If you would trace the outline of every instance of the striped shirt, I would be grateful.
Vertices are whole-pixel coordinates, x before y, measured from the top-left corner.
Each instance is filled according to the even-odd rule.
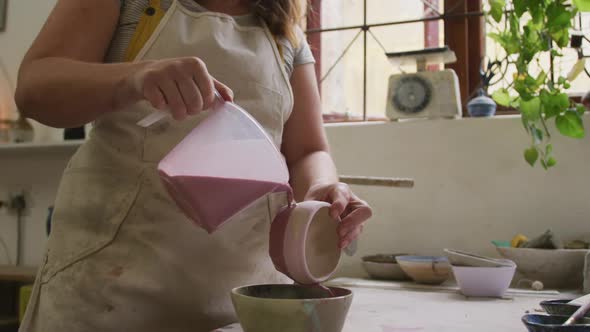
[[[110,46],[106,59],[107,62],[122,62],[125,58],[125,54],[134,34],[139,21],[149,4],[148,0],[121,0],[121,10],[118,25]],[[281,47],[284,62],[287,73],[291,76],[294,66],[315,62],[309,46],[301,29],[297,26],[297,33],[300,39],[299,46],[295,48],[286,38],[282,38],[278,41]],[[259,20],[253,15],[234,16],[234,18],[238,24],[246,26],[260,25]],[[200,5],[194,0],[178,0],[187,8],[196,12],[203,12],[208,10]],[[171,5],[173,0],[161,0],[161,7],[165,12]]]

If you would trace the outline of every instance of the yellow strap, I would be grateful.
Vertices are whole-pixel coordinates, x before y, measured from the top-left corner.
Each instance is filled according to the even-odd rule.
[[[160,0],[149,0],[149,5],[144,12],[138,24],[132,39],[127,49],[125,56],[125,61],[133,61],[151,36],[163,17],[165,13],[161,8],[160,4]]]

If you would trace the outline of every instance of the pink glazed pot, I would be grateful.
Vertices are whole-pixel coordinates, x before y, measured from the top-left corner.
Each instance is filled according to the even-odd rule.
[[[304,285],[313,285],[327,280],[334,272],[338,266],[342,250],[338,246],[339,238],[337,228],[339,221],[330,217],[329,213],[330,203],[315,201],[306,201],[285,208],[279,213],[271,224],[270,241],[270,255],[276,269],[289,277],[299,284]]]

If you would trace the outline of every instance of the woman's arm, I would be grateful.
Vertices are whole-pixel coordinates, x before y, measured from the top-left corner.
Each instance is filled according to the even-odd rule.
[[[361,233],[363,224],[372,216],[371,208],[353,193],[347,185],[339,182],[337,171],[329,151],[329,147],[323,126],[320,99],[313,64],[295,66],[291,81],[295,100],[293,112],[286,125],[284,130],[282,150],[290,170],[291,182],[297,200],[312,199],[332,203],[331,214],[334,218],[340,217],[343,222],[339,225],[340,247],[344,248]]]
[[[20,110],[27,116],[49,125],[60,127],[77,126],[91,121],[103,112],[111,110],[114,103],[113,97],[116,91],[115,83],[132,70],[132,66],[125,64],[107,65],[101,64],[108,47],[119,17],[119,0],[96,1],[92,0],[59,0],[33,44],[23,59],[19,72],[16,100]]]
[[[282,149],[289,167],[291,176],[291,185],[294,190],[295,198],[299,201],[303,200],[310,188],[315,185],[322,184],[333,184],[338,182],[338,178],[336,168],[329,153],[329,146],[323,126],[320,98],[316,81],[313,63],[294,67],[291,79],[291,83],[294,95],[294,109],[284,129]]]
[[[227,100],[231,99],[231,91],[209,75],[203,62],[196,58],[183,58],[133,63],[103,64],[103,60],[110,44],[119,16],[119,0],[59,0],[21,64],[16,95],[17,105],[22,113],[47,125],[58,127],[74,127],[90,122],[106,112],[117,111],[141,99],[148,99],[154,107],[169,110],[177,120],[205,109],[213,102],[215,87]]]

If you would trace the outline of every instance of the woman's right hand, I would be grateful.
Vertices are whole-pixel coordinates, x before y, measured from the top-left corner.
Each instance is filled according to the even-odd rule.
[[[130,104],[143,99],[147,100],[157,109],[170,112],[176,120],[182,120],[189,115],[194,115],[209,108],[215,100],[215,89],[219,92],[226,101],[233,101],[233,92],[226,86],[211,76],[208,71],[205,64],[201,59],[194,57],[185,57],[163,60],[147,61],[123,81],[123,100],[120,105]]]

